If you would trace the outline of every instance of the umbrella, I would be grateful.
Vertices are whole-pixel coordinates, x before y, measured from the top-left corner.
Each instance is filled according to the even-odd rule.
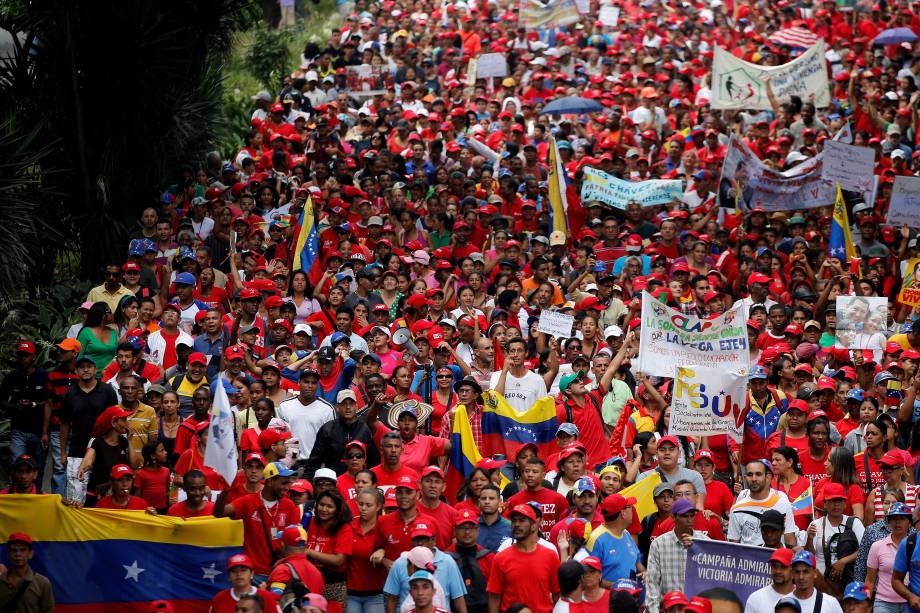
[[[910,43],[915,41],[919,38],[910,28],[904,27],[885,29],[875,37],[872,42],[875,45],[897,45],[905,42]]]
[[[768,40],[776,44],[803,49],[807,49],[817,43],[818,39],[816,34],[802,27],[792,27],[777,31],[769,36]]]
[[[603,106],[595,101],[576,96],[570,96],[551,101],[542,109],[541,114],[565,115],[575,115],[599,112],[603,111]]]

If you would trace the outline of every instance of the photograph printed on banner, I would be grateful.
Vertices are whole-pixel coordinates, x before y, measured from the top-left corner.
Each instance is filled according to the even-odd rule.
[[[877,297],[842,295],[836,298],[836,330],[835,343],[836,347],[872,351],[876,361],[880,360],[887,340],[886,333],[888,314],[888,299],[884,297]]]

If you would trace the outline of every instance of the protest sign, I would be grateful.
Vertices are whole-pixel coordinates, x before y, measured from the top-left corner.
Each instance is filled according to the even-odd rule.
[[[645,374],[666,377],[673,377],[678,366],[693,365],[747,373],[750,365],[745,306],[739,304],[716,318],[702,319],[682,313],[658,301],[647,292],[643,291],[642,300],[639,363],[639,370]]]
[[[606,26],[614,27],[617,25],[620,13],[620,8],[615,6],[606,5],[600,7],[598,18],[599,21]]]
[[[572,24],[578,21],[580,16],[575,0],[521,0],[519,14],[519,26],[529,29],[534,29],[548,26],[561,27]]]
[[[744,412],[747,396],[747,371],[733,371],[722,368],[706,368],[694,366],[684,367],[678,365],[674,382],[669,430],[669,434],[695,437],[722,434],[728,434],[740,443]]]
[[[585,15],[590,12],[590,0],[575,0],[575,3],[580,14]]]
[[[906,262],[902,262],[902,275],[903,279],[902,288],[898,296],[898,301],[906,305],[914,307],[920,305],[920,258],[913,258]]]
[[[793,94],[806,101],[813,94],[815,107],[821,108],[830,105],[827,69],[825,63],[825,44],[822,38],[804,53],[787,64],[769,67],[753,64],[738,58],[728,51],[716,46],[713,59],[712,90],[711,107],[717,109],[773,110],[763,80],[769,75],[772,90],[776,99],[781,102],[787,102]]]
[[[891,225],[906,225],[910,227],[920,227],[920,178],[911,176],[896,176],[892,190],[887,218],[887,223]]]
[[[487,53],[479,56],[476,68],[476,77],[481,78],[504,77],[508,75],[508,67],[505,54],[499,53]]]
[[[886,343],[887,339],[884,333],[887,328],[888,310],[888,299],[884,297],[841,295],[835,300],[836,310],[836,323],[835,346],[840,348],[866,350],[872,350],[878,353],[875,359],[880,359]]]
[[[625,209],[628,202],[637,201],[643,206],[652,206],[671,203],[675,199],[682,197],[683,189],[682,180],[651,180],[640,182],[628,182],[591,167],[585,165],[581,193],[582,202],[594,200],[618,209]]]
[[[875,151],[867,147],[860,147],[833,140],[829,140],[824,143],[823,158],[822,179],[832,184],[839,183],[842,189],[858,192],[865,192],[871,190],[873,173],[875,162]]]
[[[774,550],[766,548],[714,540],[694,539],[687,552],[684,593],[690,598],[710,588],[722,587],[736,594],[744,605],[751,594],[772,582],[769,560]]]
[[[740,139],[732,136],[728,145],[718,188],[718,203],[720,207],[734,208],[738,205],[743,211],[759,207],[769,212],[816,208],[833,204],[836,199],[836,184],[823,179],[824,151],[783,172],[777,171],[765,165]],[[874,183],[870,183],[869,188],[861,193],[866,202],[873,202]],[[842,130],[835,138],[844,135]]]
[[[393,76],[386,67],[364,64],[346,67],[346,85],[349,96],[357,97],[383,95],[389,86],[394,85]]]
[[[571,337],[572,330],[575,316],[548,310],[542,310],[540,314],[537,326],[537,331],[561,338],[567,339]]]

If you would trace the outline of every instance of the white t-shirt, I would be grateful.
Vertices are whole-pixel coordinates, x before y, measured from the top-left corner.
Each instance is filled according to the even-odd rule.
[[[824,592],[820,613],[843,613],[840,605],[834,597]],[[814,608],[818,590],[814,587],[810,598],[804,600],[794,596],[799,602],[803,613],[814,613]]]
[[[850,516],[843,515],[840,525],[836,527],[832,526],[825,518],[815,520],[810,524],[816,526],[817,531],[813,541],[816,557],[817,569],[824,575],[826,563],[824,551],[825,547],[825,541],[830,541],[834,534],[838,534],[843,533],[846,529],[846,523]],[[860,543],[864,533],[864,526],[858,518],[854,518],[852,525],[852,529]],[[832,549],[832,555],[836,553],[836,543],[827,543]]]
[[[760,516],[764,511],[772,509],[784,514],[786,523],[784,533],[797,533],[797,528],[794,520],[792,506],[785,493],[771,489],[767,497],[762,500],[753,500],[749,489],[741,491],[730,512],[728,531],[727,536],[728,540],[748,545],[763,546],[763,541],[760,529]]]
[[[309,458],[319,429],[326,423],[335,419],[335,411],[332,405],[318,396],[311,404],[305,405],[296,397],[281,403],[278,407],[277,414],[288,425],[293,435],[299,442],[299,457],[305,459]]]
[[[538,400],[547,395],[547,391],[544,379],[532,371],[528,371],[523,378],[514,377],[510,372],[506,375],[504,397],[508,404],[520,413],[526,412]],[[491,374],[490,389],[496,389],[502,371],[496,371]]]
[[[770,584],[759,589],[749,596],[745,606],[744,613],[774,613],[776,602],[781,598],[790,595],[792,591],[782,594],[775,591],[774,586]]]

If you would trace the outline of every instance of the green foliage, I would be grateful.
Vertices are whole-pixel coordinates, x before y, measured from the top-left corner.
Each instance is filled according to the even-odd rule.
[[[290,71],[293,55],[289,47],[292,37],[291,31],[285,30],[275,30],[262,23],[255,29],[253,41],[245,55],[244,62],[247,69],[261,84],[265,88],[271,91],[276,91],[280,88],[282,80]]]
[[[88,282],[51,285],[40,290],[34,298],[21,297],[6,303],[0,309],[0,369],[6,373],[15,360],[14,350],[17,340],[23,339],[35,342],[38,351],[36,363],[39,367],[48,368],[55,365],[55,345],[65,338],[69,327],[80,320],[76,308],[85,298],[92,285]]]

